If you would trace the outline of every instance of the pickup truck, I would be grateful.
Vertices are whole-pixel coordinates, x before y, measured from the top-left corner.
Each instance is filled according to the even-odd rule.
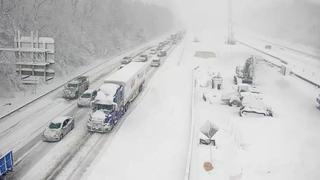
[[[75,99],[82,95],[89,87],[89,80],[87,76],[79,76],[75,78],[67,83],[64,87],[63,93],[63,97],[67,99]]]

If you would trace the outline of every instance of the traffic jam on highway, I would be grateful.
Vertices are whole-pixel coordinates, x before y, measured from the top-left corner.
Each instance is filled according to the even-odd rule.
[[[164,41],[160,42],[156,45],[149,46],[143,50],[134,55],[127,55],[114,64],[113,68],[99,76],[94,78],[87,75],[80,75],[70,80],[59,89],[57,90],[57,97],[61,97],[65,100],[61,104],[69,104],[68,109],[75,109],[74,105],[79,109],[72,112],[76,113],[81,110],[82,114],[89,112],[86,122],[78,124],[78,118],[71,113],[65,113],[57,114],[54,119],[44,123],[37,131],[42,133],[30,141],[33,141],[18,148],[8,149],[8,153],[1,155],[0,166],[1,178],[7,177],[12,178],[21,178],[18,171],[31,161],[27,157],[34,146],[38,146],[40,140],[46,143],[52,142],[59,142],[64,138],[68,138],[67,135],[77,128],[83,129],[83,125],[87,130],[87,134],[100,133],[110,133],[116,126],[122,118],[129,110],[132,103],[143,90],[154,71],[164,63],[167,56],[182,39],[184,34],[183,30],[179,32],[171,35]],[[92,79],[94,82],[95,86],[90,85]],[[46,178],[53,178],[48,175]],[[51,147],[51,143],[47,145]],[[98,86],[97,82],[101,83]]]

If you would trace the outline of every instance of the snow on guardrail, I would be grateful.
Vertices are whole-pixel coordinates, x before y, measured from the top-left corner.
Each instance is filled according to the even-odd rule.
[[[199,67],[198,65],[197,67],[193,69],[192,74],[192,87],[191,112],[191,121],[190,132],[190,136],[188,148],[188,153],[186,165],[185,174],[184,180],[190,180],[190,173],[191,167],[192,155],[194,139],[195,121],[195,117],[194,119],[195,114],[194,110],[195,100],[195,90],[197,86],[197,81],[195,77],[195,69],[196,71]]]
[[[303,80],[319,88],[320,88],[320,71],[316,68],[308,66],[303,64],[303,62],[300,63],[291,61],[292,59],[270,52],[266,52],[262,47],[258,47],[258,45],[256,45],[240,40],[236,41],[243,45],[255,50],[261,53],[270,57],[272,58],[264,59],[264,60],[278,67],[285,66],[289,69],[290,73]]]

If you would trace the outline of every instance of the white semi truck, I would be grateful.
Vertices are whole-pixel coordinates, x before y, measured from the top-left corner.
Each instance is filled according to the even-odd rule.
[[[92,104],[92,108],[89,119],[87,123],[87,127],[89,131],[94,132],[102,132],[102,133],[111,131],[118,121],[124,115],[127,110],[129,105],[138,95],[142,91],[147,74],[150,68],[150,62],[132,62],[121,69],[120,69],[106,78],[103,83],[100,87],[98,91],[97,95]]]

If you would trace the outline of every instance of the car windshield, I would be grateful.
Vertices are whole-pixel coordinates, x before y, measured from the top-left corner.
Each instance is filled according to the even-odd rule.
[[[90,93],[86,93],[82,95],[81,98],[90,98],[91,96],[91,94]]]
[[[113,110],[113,105],[111,104],[95,104],[94,107],[95,110],[106,110],[110,111]]]
[[[77,84],[69,83],[67,86],[70,88],[76,88],[77,86]]]
[[[60,129],[61,125],[61,123],[53,123],[51,122],[49,126],[50,129]]]

